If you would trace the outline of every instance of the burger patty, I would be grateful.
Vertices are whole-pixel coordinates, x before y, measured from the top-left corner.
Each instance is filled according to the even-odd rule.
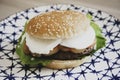
[[[39,56],[39,58],[48,59],[63,60],[69,60],[80,59],[85,56],[90,55],[90,52],[94,49],[95,41],[93,44],[88,47],[84,49],[78,50],[71,48],[66,47],[59,45],[52,50],[54,51],[51,51],[49,55],[43,54],[32,53],[29,49],[27,45],[26,44],[25,42],[24,44],[24,49],[23,49],[25,54],[28,55],[30,55],[38,58]]]
[[[59,51],[55,54],[49,56],[41,55],[41,57],[45,59],[49,59],[62,60],[68,60],[81,59],[81,58],[90,54],[90,52],[88,52],[85,54],[79,53],[81,54],[76,54],[69,51],[70,52],[64,51],[60,51],[62,50]],[[88,49],[87,49],[85,50],[90,50]]]

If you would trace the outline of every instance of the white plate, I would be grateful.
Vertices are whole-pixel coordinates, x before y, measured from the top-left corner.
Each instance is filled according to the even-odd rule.
[[[112,80],[116,80],[120,79],[120,21],[112,16],[103,12],[102,11],[84,7],[80,6],[70,5],[50,5],[52,6],[47,6],[39,7],[28,9],[24,11],[20,12],[8,17],[2,21],[0,23],[0,80],[45,80],[108,80],[108,79]],[[55,10],[65,10],[68,9],[79,11],[85,14],[89,13],[93,15],[93,21],[94,21],[102,28],[103,34],[106,37],[107,41],[106,47],[103,48],[98,51],[92,56],[91,60],[88,61],[80,66],[74,68],[61,70],[53,70],[45,68],[38,67],[36,68],[30,68],[27,66],[23,66],[20,62],[19,58],[16,54],[15,52],[15,48],[17,41],[23,30],[23,27],[26,21],[30,19],[35,16],[44,12]]]

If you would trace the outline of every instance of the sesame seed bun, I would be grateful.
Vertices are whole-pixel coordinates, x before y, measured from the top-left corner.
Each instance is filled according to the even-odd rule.
[[[61,11],[54,11],[43,13],[31,19],[28,24],[26,28],[26,32],[30,35],[37,38],[48,39],[56,39],[60,38],[62,39],[66,38],[70,38],[76,35],[84,34],[84,32],[87,28],[88,27],[90,22],[86,16],[87,15],[85,15],[81,13],[76,11],[67,10],[63,10]]]

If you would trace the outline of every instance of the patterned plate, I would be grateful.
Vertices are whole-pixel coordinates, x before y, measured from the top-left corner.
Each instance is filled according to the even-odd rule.
[[[28,9],[24,11],[20,12],[8,17],[2,21],[0,23],[0,80],[109,80],[120,80],[120,21],[112,16],[101,11],[102,10],[97,10],[80,6],[70,5],[50,5],[52,6],[47,6],[39,7]],[[55,10],[72,10],[79,11],[85,14],[90,13],[92,16],[93,14],[93,21],[94,21],[102,28],[103,34],[106,37],[107,41],[106,47],[103,48],[98,51],[92,56],[90,60],[77,67],[68,69],[60,70],[55,70],[39,67],[34,68],[34,67],[31,68],[27,66],[25,66],[21,64],[18,56],[16,55],[15,50],[16,45],[17,41],[23,30],[23,27],[26,21],[30,19],[35,16],[44,12],[52,11]]]

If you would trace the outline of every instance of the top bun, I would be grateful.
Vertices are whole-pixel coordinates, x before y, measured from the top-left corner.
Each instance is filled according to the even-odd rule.
[[[46,39],[59,39],[59,38],[61,39],[70,38],[77,35],[84,34],[84,32],[89,26],[90,22],[88,18],[86,17],[87,16],[81,13],[76,11],[66,10],[62,10],[60,11],[55,11],[43,13],[31,19],[28,24],[26,28],[26,32],[30,35],[37,38]]]

